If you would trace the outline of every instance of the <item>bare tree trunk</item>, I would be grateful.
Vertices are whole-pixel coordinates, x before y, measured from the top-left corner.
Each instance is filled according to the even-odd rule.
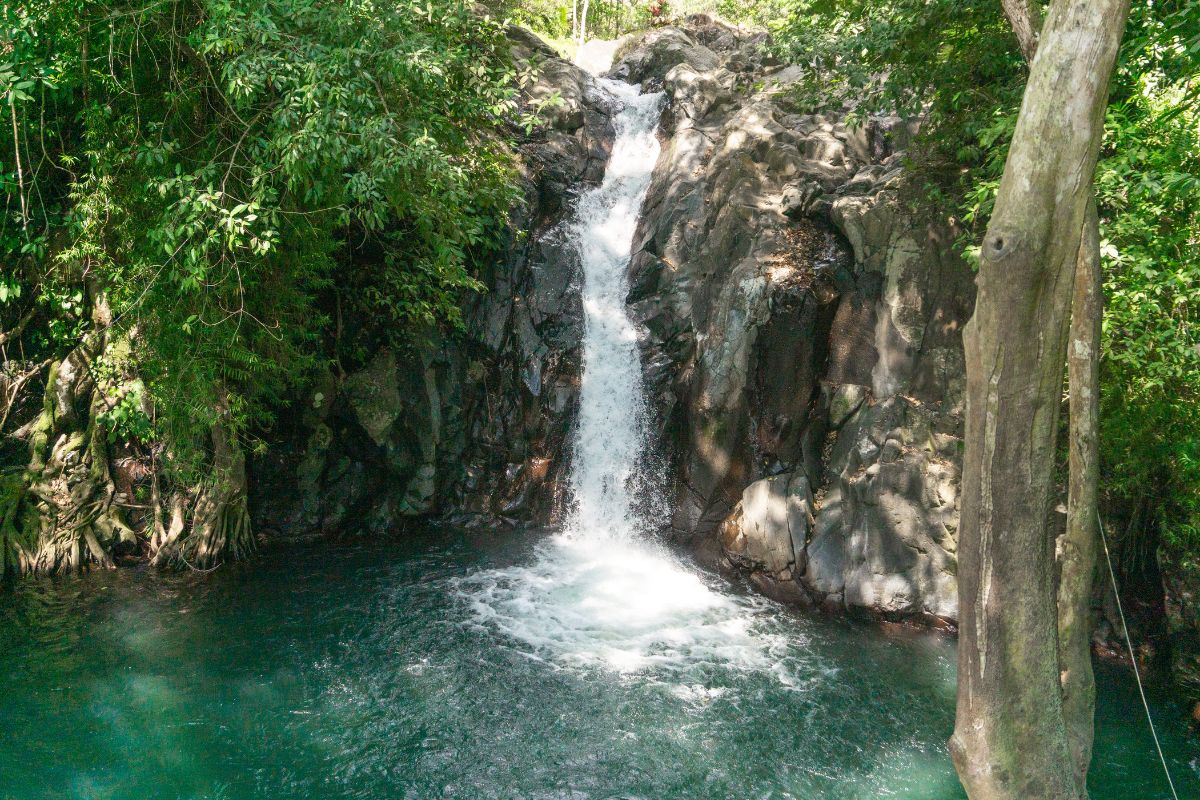
[[[1085,790],[1093,743],[1095,687],[1090,648],[1089,609],[1097,548],[1099,350],[1103,300],[1100,267],[1098,216],[1093,198],[1088,207],[1078,254],[1071,314],[1068,365],[1070,406],[1068,515],[1066,529],[1058,547],[1059,585],[1057,592],[1060,683],[1063,696],[1063,713],[1078,786]],[[1027,63],[1036,55],[1041,24],[1040,7],[1029,0],[1002,0],[1002,5]]]
[[[25,478],[24,474],[8,475],[0,474],[0,579],[6,579],[21,573],[21,556],[29,542],[30,537],[26,535],[25,520],[22,519],[23,503],[26,493]]]
[[[1090,648],[1089,610],[1097,552],[1099,345],[1103,302],[1097,213],[1094,198],[1089,204],[1078,255],[1067,356],[1069,388],[1069,448],[1070,468],[1067,525],[1059,547],[1058,634],[1060,680],[1068,742],[1079,785],[1085,788],[1094,735],[1093,725],[1095,690]]]
[[[89,375],[89,345],[77,347],[62,363],[52,366],[42,415],[35,425],[31,442],[31,460],[27,471],[28,497],[38,511],[40,530],[31,548],[20,547],[18,556],[22,573],[50,574],[79,571],[93,565],[112,568],[111,548],[120,540],[131,540],[135,534],[121,520],[118,507],[114,503],[115,489],[109,469],[107,435],[97,421],[103,409],[102,390]],[[87,409],[86,417],[76,411],[81,406]]]
[[[582,15],[579,20],[578,39],[578,44],[582,47],[586,42],[587,31],[586,31],[590,0],[583,0]]]
[[[950,749],[961,780],[972,800],[1086,797],[1078,781],[1068,738],[1060,680],[1054,547],[1047,526],[1072,287],[1102,130],[1109,83],[1130,0],[1054,0],[1043,29],[989,227],[983,243],[975,314],[964,331],[967,373],[967,409],[959,566],[960,627],[957,718]]]

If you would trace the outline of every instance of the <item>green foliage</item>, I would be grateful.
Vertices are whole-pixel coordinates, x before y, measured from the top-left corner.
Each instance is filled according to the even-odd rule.
[[[1195,423],[1200,404],[1200,337],[1195,326],[1200,317],[1200,108],[1196,102],[1200,76],[1200,8],[1177,6],[1160,16],[1137,16],[1123,53],[1114,100],[1108,115],[1104,151],[1097,173],[1097,191],[1103,217],[1106,305],[1103,346],[1102,427],[1108,489],[1122,498],[1153,496],[1166,545],[1200,556],[1200,440]]]
[[[573,5],[561,0],[523,0],[509,4],[505,10],[514,22],[535,31],[551,40],[562,40],[572,38],[574,31],[574,23],[573,16],[575,12]]]
[[[919,153],[924,173],[942,177],[947,185],[957,182],[964,170],[977,171],[986,166],[986,177],[999,174],[1015,111],[1023,91],[1025,67],[999,3],[970,0],[893,0],[886,2],[812,0],[790,6],[785,16],[769,21],[780,57],[812,67],[804,91],[811,106],[829,108],[848,103],[856,120],[872,112],[893,112],[920,119],[924,134]]]
[[[131,341],[134,364],[156,411],[155,427],[179,448],[200,441],[228,404],[235,434],[261,422],[279,395],[330,354],[323,341],[335,288],[344,313],[372,320],[401,341],[416,327],[456,322],[461,294],[479,289],[470,265],[498,240],[516,196],[504,130],[517,111],[515,79],[501,23],[458,1],[183,0],[168,4],[41,1],[3,8],[0,83],[17,116],[17,136],[0,132],[0,178],[10,202],[0,226],[0,247],[9,269],[0,285],[0,323],[8,323],[32,302],[46,322],[29,344],[56,353],[74,346],[95,325],[92,307],[105,302],[112,313],[109,341]],[[111,429],[144,437],[140,400],[125,391],[109,412]]]
[[[580,36],[580,25],[586,9],[585,39],[612,39],[650,27],[656,17],[665,18],[670,12],[667,0],[586,0],[521,0],[496,0],[491,4],[516,23],[538,33],[568,55],[572,54]],[[711,10],[718,0],[699,0],[706,10]]]

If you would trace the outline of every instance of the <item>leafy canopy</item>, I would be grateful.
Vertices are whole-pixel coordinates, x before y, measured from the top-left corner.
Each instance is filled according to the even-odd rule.
[[[515,77],[501,23],[456,0],[255,0],[37,0],[0,9],[0,86],[13,126],[0,126],[0,182],[9,201],[0,223],[0,247],[6,268],[0,283],[0,328],[6,329],[31,308],[45,324],[26,337],[30,350],[61,356],[92,327],[91,306],[102,297],[111,309],[110,340],[131,340],[122,368],[140,375],[152,404],[112,402],[154,409],[156,429],[181,447],[201,437],[227,403],[239,431],[262,419],[277,396],[329,355],[353,357],[358,345],[351,335],[337,348],[320,341],[333,312],[371,319],[401,340],[418,326],[457,322],[461,293],[480,288],[472,276],[472,260],[494,243],[517,196],[504,132],[516,110]]]

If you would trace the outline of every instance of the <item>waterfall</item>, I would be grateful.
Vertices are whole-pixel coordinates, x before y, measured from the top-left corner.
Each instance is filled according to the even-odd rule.
[[[614,118],[615,141],[602,183],[581,196],[569,235],[579,254],[584,280],[582,295],[585,327],[579,415],[570,485],[576,505],[567,528],[577,537],[627,540],[645,527],[635,508],[639,484],[639,469],[647,440],[647,406],[642,387],[636,329],[626,310],[627,270],[640,210],[659,151],[656,130],[662,102],[662,94],[640,94],[636,86],[600,78],[601,85],[621,106]]]
[[[653,671],[660,677],[665,671],[690,692],[713,666],[774,674],[787,686],[795,685],[788,649],[799,637],[762,623],[770,614],[768,600],[726,592],[718,580],[684,564],[649,535],[645,498],[655,496],[654,475],[642,473],[650,435],[635,326],[626,310],[627,276],[632,240],[659,150],[656,129],[662,102],[661,94],[641,94],[638,87],[597,78],[616,106],[614,146],[602,183],[582,194],[566,234],[576,249],[583,271],[584,336],[580,404],[570,481],[574,505],[564,530],[537,543],[531,563],[476,572],[455,582],[455,592],[468,607],[470,624],[486,634],[499,634],[531,658],[582,667],[600,667],[624,673]]]

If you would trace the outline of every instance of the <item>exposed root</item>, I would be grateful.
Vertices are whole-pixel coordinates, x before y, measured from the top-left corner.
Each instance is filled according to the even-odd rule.
[[[254,553],[255,541],[247,506],[245,459],[240,449],[232,443],[225,427],[218,423],[212,430],[212,470],[209,477],[190,493],[177,492],[171,499],[170,522],[152,559],[155,565],[188,567],[195,570],[206,571],[227,562],[241,560]],[[185,519],[189,506],[191,513],[190,528]]]
[[[30,526],[24,512],[24,503],[27,492],[24,473],[17,473],[0,476],[0,578],[8,578],[21,573],[21,554],[31,547],[37,535],[30,533]]]
[[[122,521],[119,509],[114,503],[115,488],[110,473],[106,435],[96,420],[102,409],[100,393],[88,371],[89,355],[86,345],[77,349],[59,364],[52,365],[47,383],[43,410],[31,432],[31,460],[25,476],[27,492],[24,498],[36,513],[37,534],[33,542],[22,541],[19,537],[10,540],[18,573],[51,574],[81,571],[91,566],[113,568],[112,548],[119,542],[134,542],[136,534]]]
[[[0,575],[70,573],[93,567],[114,568],[114,553],[138,552],[149,555],[152,564],[205,570],[249,556],[256,547],[247,506],[245,458],[230,433],[227,413],[210,429],[209,468],[207,476],[187,487],[165,489],[155,447],[150,448],[152,464],[138,475],[151,478],[149,506],[130,503],[134,478],[124,474],[121,493],[115,483],[107,430],[101,422],[107,409],[106,398],[118,394],[120,377],[98,377],[112,372],[94,368],[94,361],[106,352],[111,315],[101,292],[94,291],[94,329],[65,359],[49,366],[40,414],[23,429],[30,445],[29,465],[22,471],[0,476]],[[122,518],[122,506],[149,510],[137,522],[141,532],[135,532]],[[0,419],[6,421],[14,392],[11,388],[3,394]],[[19,378],[18,389],[35,373]]]

